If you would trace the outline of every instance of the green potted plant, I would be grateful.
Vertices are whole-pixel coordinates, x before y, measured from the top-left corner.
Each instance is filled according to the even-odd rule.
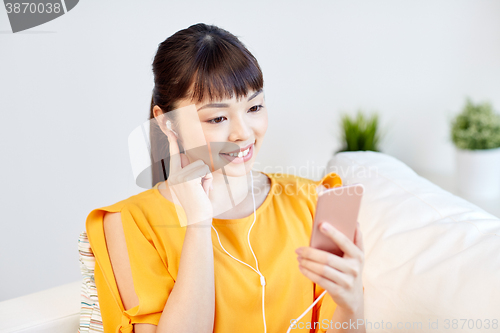
[[[461,112],[452,120],[451,127],[451,139],[455,147],[456,155],[456,162],[459,190],[462,194],[466,195],[486,197],[494,197],[500,195],[500,115],[494,112],[491,104],[486,102],[474,104],[470,98],[466,98],[466,102]]]
[[[353,151],[373,151],[380,152],[379,144],[382,137],[379,127],[379,117],[376,112],[369,116],[365,115],[360,109],[357,114],[354,118],[347,114],[341,115],[341,128],[340,132],[343,145],[341,149],[336,152]]]
[[[382,134],[379,127],[379,117],[377,113],[373,113],[369,115],[364,114],[361,110],[358,110],[357,114],[352,117],[348,114],[341,114],[340,133],[339,138],[342,142],[342,146],[340,150],[336,151],[333,155],[343,152],[354,151],[371,151],[380,152],[380,142],[385,133]],[[330,172],[335,166],[335,158],[331,158],[327,164],[325,172]]]

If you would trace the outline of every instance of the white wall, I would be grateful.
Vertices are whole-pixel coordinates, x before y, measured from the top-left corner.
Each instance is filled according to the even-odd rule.
[[[489,100],[498,110],[500,106],[500,1],[273,1],[236,2],[232,1],[108,1],[82,0],[71,12],[53,21],[24,32],[11,34],[6,11],[0,7],[0,84],[1,196],[2,220],[0,230],[0,301],[79,279],[77,239],[91,210],[126,198],[143,190],[134,184],[128,155],[127,138],[130,131],[147,119],[152,87],[151,63],[158,44],[177,31],[199,22],[219,25],[240,37],[259,61],[263,69],[270,124],[264,145],[258,158],[260,167],[309,167],[308,177],[316,179],[335,149],[339,149],[338,132],[339,111],[355,112],[358,108],[380,112],[383,126],[391,126],[382,147],[383,151],[400,159],[412,167],[446,173],[454,172],[453,147],[449,138],[449,118],[461,109],[467,95],[478,101]]]

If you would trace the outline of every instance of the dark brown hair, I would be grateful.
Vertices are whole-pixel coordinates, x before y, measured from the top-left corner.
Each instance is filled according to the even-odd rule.
[[[250,90],[257,91],[263,88],[263,74],[256,59],[236,36],[225,30],[216,26],[199,23],[177,32],[160,43],[152,65],[154,77],[154,87],[151,102],[149,120],[154,118],[153,107],[158,104],[164,114],[176,109],[176,102],[180,99],[188,98],[195,103],[200,103],[207,97],[210,102],[233,98],[235,93],[237,101],[246,96]],[[156,121],[150,121],[151,156],[158,156],[165,157],[155,163],[152,157],[152,167],[153,185],[168,178],[169,158],[167,137],[160,129]],[[181,152],[184,150],[179,146]]]

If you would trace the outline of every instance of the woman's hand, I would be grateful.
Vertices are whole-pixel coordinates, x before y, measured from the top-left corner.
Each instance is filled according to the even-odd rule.
[[[347,312],[352,313],[358,312],[364,305],[363,297],[362,274],[364,262],[364,250],[360,228],[358,223],[355,231],[354,242],[350,241],[344,234],[326,222],[320,223],[320,230],[339,246],[344,253],[343,258],[328,252],[310,247],[302,247],[297,249],[298,258],[300,271],[308,278],[320,286],[328,292],[336,304]],[[326,230],[322,229],[326,226]]]
[[[211,223],[213,215],[213,210],[211,202],[208,196],[211,188],[213,177],[207,164],[202,160],[197,160],[191,163],[185,154],[180,154],[176,135],[169,130],[166,130],[169,142],[170,158],[170,167],[167,182],[172,194],[179,203],[183,208],[186,215],[188,225],[204,221]]]

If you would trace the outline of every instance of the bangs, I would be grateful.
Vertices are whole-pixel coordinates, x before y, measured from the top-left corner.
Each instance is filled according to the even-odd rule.
[[[195,69],[190,87],[193,87],[187,92],[188,97],[196,103],[200,103],[206,99],[210,102],[220,101],[224,99],[232,99],[235,95],[238,101],[242,98],[246,97],[250,91],[257,91],[263,89],[263,77],[262,72],[255,58],[250,54],[236,45],[230,43],[224,42],[220,44],[212,40],[202,52],[198,53],[193,65]]]

